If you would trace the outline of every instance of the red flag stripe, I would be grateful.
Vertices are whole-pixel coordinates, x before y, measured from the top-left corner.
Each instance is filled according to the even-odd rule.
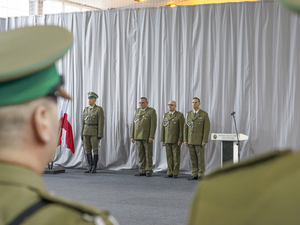
[[[67,147],[72,151],[73,155],[75,151],[74,144],[73,136],[72,127],[68,120],[67,121],[68,114],[64,113],[64,116],[60,119],[61,123],[61,129],[59,141],[58,146],[61,145],[62,129],[65,129],[66,131],[66,142],[65,140]]]

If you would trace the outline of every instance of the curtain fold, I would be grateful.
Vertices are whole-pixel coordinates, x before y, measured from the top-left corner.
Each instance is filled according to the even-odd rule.
[[[73,48],[57,64],[59,72],[65,76],[66,83],[64,88],[74,97],[71,104],[73,133],[75,142],[75,155],[63,146],[57,148],[55,163],[62,166],[79,168],[86,166],[85,154],[81,146],[80,134],[83,108],[87,105],[87,92],[94,91],[100,96],[96,103],[104,108],[105,116],[104,136],[100,146],[98,169],[136,169],[138,165],[138,153],[135,145],[130,143],[130,131],[134,111],[138,106],[138,99],[143,96],[148,98],[149,106],[157,110],[158,120],[153,153],[154,171],[167,170],[165,149],[160,144],[160,132],[163,115],[167,110],[167,102],[174,99],[177,103],[177,110],[185,114],[192,109],[191,101],[195,95],[201,99],[200,108],[208,112],[211,122],[211,133],[235,133],[231,112],[235,110],[238,131],[249,136],[249,140],[241,143],[241,158],[243,159],[275,149],[291,148],[295,150],[300,147],[299,130],[300,118],[299,114],[300,108],[300,81],[299,77],[300,67],[300,17],[282,8],[275,1],[233,3],[190,6],[100,11],[0,19],[0,32],[21,27],[35,25],[55,25],[64,27],[74,34]],[[210,140],[205,150],[206,170],[208,172],[220,166],[220,142]],[[181,146],[181,171],[190,171],[191,165],[187,147]],[[59,101],[59,109],[63,103]]]

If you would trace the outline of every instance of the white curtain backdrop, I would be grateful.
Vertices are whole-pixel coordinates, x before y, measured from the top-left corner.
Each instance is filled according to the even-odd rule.
[[[82,112],[87,103],[87,92],[94,91],[100,96],[96,103],[104,108],[105,116],[104,137],[101,141],[99,169],[136,169],[138,165],[138,153],[135,145],[130,143],[130,132],[134,109],[138,108],[138,100],[142,95],[148,98],[149,106],[155,108],[158,116],[158,124],[154,142],[153,161],[155,171],[167,170],[165,149],[160,145],[160,133],[163,113],[167,111],[167,102],[174,99],[177,103],[177,109],[185,114],[191,109],[192,98],[197,95],[201,100],[200,108],[208,112],[211,122],[211,132],[222,133],[235,133],[231,112],[235,110],[238,131],[249,136],[249,140],[241,143],[241,158],[245,158],[275,149],[289,148],[296,150],[300,145],[299,131],[300,113],[300,17],[284,9],[274,1],[216,4],[211,5],[115,10],[0,19],[0,32],[25,26],[50,24],[65,27],[74,34],[74,46],[57,65],[60,73],[64,75],[66,80],[65,89],[73,96],[71,121],[75,143],[75,154],[64,147],[58,147],[55,161],[57,165],[80,168],[86,166],[85,156],[81,145],[80,135]],[[207,172],[220,166],[220,142],[210,140],[205,151],[206,168]],[[181,171],[190,171],[190,160],[187,147],[181,146]]]

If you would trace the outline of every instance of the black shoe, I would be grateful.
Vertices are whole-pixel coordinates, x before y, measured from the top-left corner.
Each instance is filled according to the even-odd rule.
[[[178,175],[174,175],[173,178],[174,179],[178,178]]]
[[[199,181],[203,180],[203,177],[199,176],[198,178],[198,182]]]
[[[172,175],[167,175],[165,176],[163,177],[165,178],[172,178]]]
[[[198,177],[197,177],[192,176],[187,179],[189,180],[198,180]]]
[[[135,174],[135,176],[147,176],[145,175],[147,174],[143,173],[140,172],[139,174]]]
[[[146,173],[146,177],[151,177],[152,176],[151,173]]]

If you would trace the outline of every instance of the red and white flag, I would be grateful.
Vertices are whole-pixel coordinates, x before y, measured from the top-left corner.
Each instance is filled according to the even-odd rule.
[[[63,100],[62,102],[59,116],[60,120],[60,132],[58,146],[61,145],[71,150],[74,155],[75,150],[74,147],[74,143],[73,136],[72,127],[70,123],[71,119],[71,112],[70,101],[68,100]]]

